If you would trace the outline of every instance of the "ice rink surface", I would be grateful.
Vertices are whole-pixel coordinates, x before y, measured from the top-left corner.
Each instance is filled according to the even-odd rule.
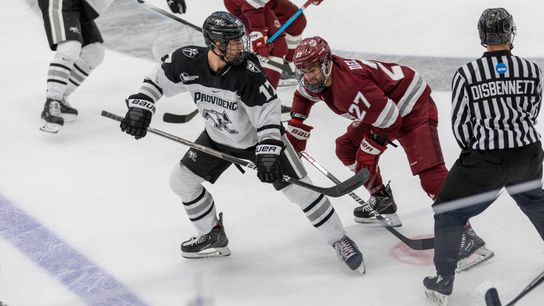
[[[109,13],[99,19],[109,48],[104,62],[71,97],[71,103],[81,112],[77,122],[67,123],[57,136],[39,132],[47,69],[53,54],[48,49],[41,18],[26,0],[5,0],[0,15],[0,36],[4,42],[0,48],[0,215],[0,301],[12,306],[87,305],[225,306],[256,305],[431,305],[423,295],[422,278],[433,273],[432,251],[411,252],[383,228],[369,228],[352,222],[352,210],[357,204],[349,197],[331,199],[348,232],[362,249],[367,267],[366,275],[355,274],[344,267],[297,207],[267,185],[261,184],[251,171],[242,176],[235,168],[229,169],[216,184],[207,187],[214,197],[218,211],[223,211],[232,256],[220,259],[188,260],[181,258],[179,244],[195,233],[177,197],[168,186],[169,173],[187,149],[181,145],[152,135],[137,141],[120,132],[117,123],[99,115],[103,109],[122,115],[127,111],[123,99],[138,90],[144,75],[155,65],[152,59],[170,48],[176,35],[166,30],[180,25],[150,13],[144,6],[128,0],[117,0]],[[482,52],[474,25],[483,8],[504,6],[514,15],[518,28],[515,55],[544,58],[542,1],[408,1],[404,0],[370,1],[325,0],[320,7],[309,6],[307,35],[323,35],[338,53],[376,54],[395,58],[399,63],[411,58],[428,59],[427,63],[478,57]],[[493,260],[457,277],[450,305],[483,305],[484,291],[496,285],[504,302],[511,299],[544,269],[542,240],[510,198],[503,194],[485,213],[471,220],[474,227],[495,253]],[[412,177],[405,157],[401,149],[389,148],[380,159],[384,179],[390,180],[404,226],[398,230],[411,238],[432,234],[432,204],[421,189],[417,178]],[[343,133],[348,121],[317,105],[307,123],[315,126],[307,151],[342,180],[352,175],[334,156],[334,139]],[[187,94],[160,101],[152,126],[191,140],[203,130],[202,117],[182,125],[161,122],[163,112],[188,113],[194,109]],[[448,167],[452,165],[459,152],[450,129],[450,92],[435,89],[433,96],[439,107],[441,141]],[[222,9],[222,1],[188,1],[187,20],[199,25],[211,11]],[[539,287],[517,305],[542,305],[544,287]],[[308,165],[314,183],[330,187],[332,183]],[[280,88],[279,95],[289,105],[294,88]],[[181,40],[198,40],[198,36],[181,27]],[[422,74],[437,75],[431,63]],[[446,70],[439,79],[447,83],[451,77]],[[358,194],[365,198],[369,195],[359,189]],[[165,9],[163,1],[152,1]]]

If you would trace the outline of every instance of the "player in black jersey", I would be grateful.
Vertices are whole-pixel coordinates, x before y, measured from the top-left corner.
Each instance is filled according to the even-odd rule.
[[[237,157],[255,161],[258,177],[262,182],[273,183],[276,190],[281,190],[289,200],[299,205],[313,226],[317,228],[328,243],[335,248],[338,256],[350,269],[364,272],[363,258],[355,243],[346,235],[342,224],[330,202],[324,195],[280,181],[283,173],[310,182],[300,161],[286,138],[282,136],[280,120],[280,102],[274,89],[266,77],[255,55],[248,53],[248,40],[243,24],[234,16],[226,12],[215,12],[206,19],[203,26],[203,32],[207,47],[185,46],[162,58],[162,63],[144,81],[139,92],[127,98],[128,111],[120,126],[122,130],[138,139],[145,136],[155,108],[155,102],[164,95],[171,96],[188,90],[205,122],[205,129],[194,142]],[[201,185],[205,180],[213,184],[232,163],[190,148],[172,171],[170,177],[170,187],[180,197],[187,214],[199,234],[181,244],[183,257],[193,258],[225,256],[230,255],[227,238],[223,226],[221,213],[218,219],[212,195]]]
[[[479,214],[490,206],[504,186],[541,235],[544,240],[544,193],[542,189],[542,164],[544,157],[539,135],[534,126],[539,113],[542,99],[542,71],[536,64],[511,54],[515,30],[513,17],[504,8],[492,8],[484,11],[479,20],[478,27],[482,45],[487,49],[483,57],[460,67],[453,79],[452,102],[452,122],[454,134],[462,150],[459,158],[451,169],[439,195],[433,206],[435,210],[435,250],[434,261],[438,276],[424,278],[425,294],[440,305],[446,305],[448,296],[452,293],[456,266],[459,254],[459,246],[465,243],[462,238],[463,226],[470,218]]]
[[[68,103],[67,98],[89,75],[103,60],[105,51],[101,34],[94,20],[109,7],[113,0],[38,0],[39,6],[43,16],[44,24],[50,48],[56,52],[48,70],[46,100],[41,116],[43,124],[40,128],[44,132],[57,133],[66,121],[74,121],[79,112]]]

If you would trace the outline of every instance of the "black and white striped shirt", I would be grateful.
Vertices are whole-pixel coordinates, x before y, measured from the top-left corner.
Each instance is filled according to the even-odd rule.
[[[483,57],[464,65],[458,69],[453,78],[452,85],[452,128],[457,141],[461,148],[470,148],[482,150],[489,150],[521,147],[538,141],[540,136],[534,127],[540,109],[542,98],[542,71],[536,64],[513,55],[508,50],[483,53]]]

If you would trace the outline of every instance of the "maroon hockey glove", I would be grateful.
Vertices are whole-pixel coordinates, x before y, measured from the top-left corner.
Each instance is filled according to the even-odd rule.
[[[251,44],[251,51],[265,58],[269,56],[269,50],[267,45],[266,45],[268,29],[265,28],[260,30],[252,31],[249,35],[250,40]]]
[[[297,152],[305,151],[307,141],[310,137],[313,126],[308,125],[304,124],[301,120],[297,118],[293,118],[288,121],[287,129],[287,137],[289,141]]]
[[[256,157],[257,175],[259,179],[263,182],[269,183],[273,183],[282,179],[282,174],[280,164],[280,159],[281,153],[283,149],[283,143],[279,140],[266,139],[258,144],[255,151]]]
[[[155,108],[154,104],[150,98],[142,94],[138,94],[132,95],[126,100],[127,107],[129,108],[125,116],[120,125],[122,131],[133,136],[137,139],[144,137],[147,132],[147,128],[151,121],[152,116],[155,112]]]
[[[369,137],[364,139],[361,143],[356,155],[356,166],[355,170],[358,172],[364,168],[369,169],[371,176],[374,176],[377,172],[378,163],[380,155],[385,151],[387,147],[378,143],[372,138]]]
[[[312,3],[317,6],[317,5],[322,4],[320,3],[324,0],[313,0]]]

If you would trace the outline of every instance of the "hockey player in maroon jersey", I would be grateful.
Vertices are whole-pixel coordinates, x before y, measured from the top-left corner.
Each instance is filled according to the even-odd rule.
[[[302,14],[279,36],[271,43],[267,45],[267,40],[292,16],[297,12],[298,7],[288,0],[224,0],[224,4],[228,11],[238,17],[245,25],[251,41],[251,50],[256,53],[261,57],[264,70],[272,85],[277,88],[280,80],[280,76],[285,68],[294,69],[284,65],[284,59],[288,63],[292,62],[295,48],[302,39],[302,33],[306,25],[306,17]],[[318,5],[324,0],[317,0],[312,3]]]
[[[289,139],[298,152],[304,150],[313,127],[303,123],[308,116],[312,107],[316,102],[324,101],[331,110],[337,114],[353,120],[345,133],[336,139],[336,154],[343,164],[356,172],[366,167],[371,173],[371,178],[365,185],[371,196],[368,203],[380,213],[389,217],[400,227],[401,223],[396,213],[397,208],[390,186],[383,184],[378,162],[381,155],[392,141],[397,140],[406,153],[413,175],[419,176],[421,185],[430,198],[434,199],[439,192],[448,172],[444,162],[437,131],[438,118],[437,109],[431,97],[431,89],[421,77],[411,68],[393,63],[343,58],[332,54],[326,41],[319,37],[311,37],[303,40],[296,48],[294,58],[299,85],[293,97],[292,111],[287,130]],[[459,270],[468,269],[493,254],[467,223],[464,235],[466,243],[461,246]],[[373,223],[377,220],[360,207],[354,209],[355,221],[361,223]]]

